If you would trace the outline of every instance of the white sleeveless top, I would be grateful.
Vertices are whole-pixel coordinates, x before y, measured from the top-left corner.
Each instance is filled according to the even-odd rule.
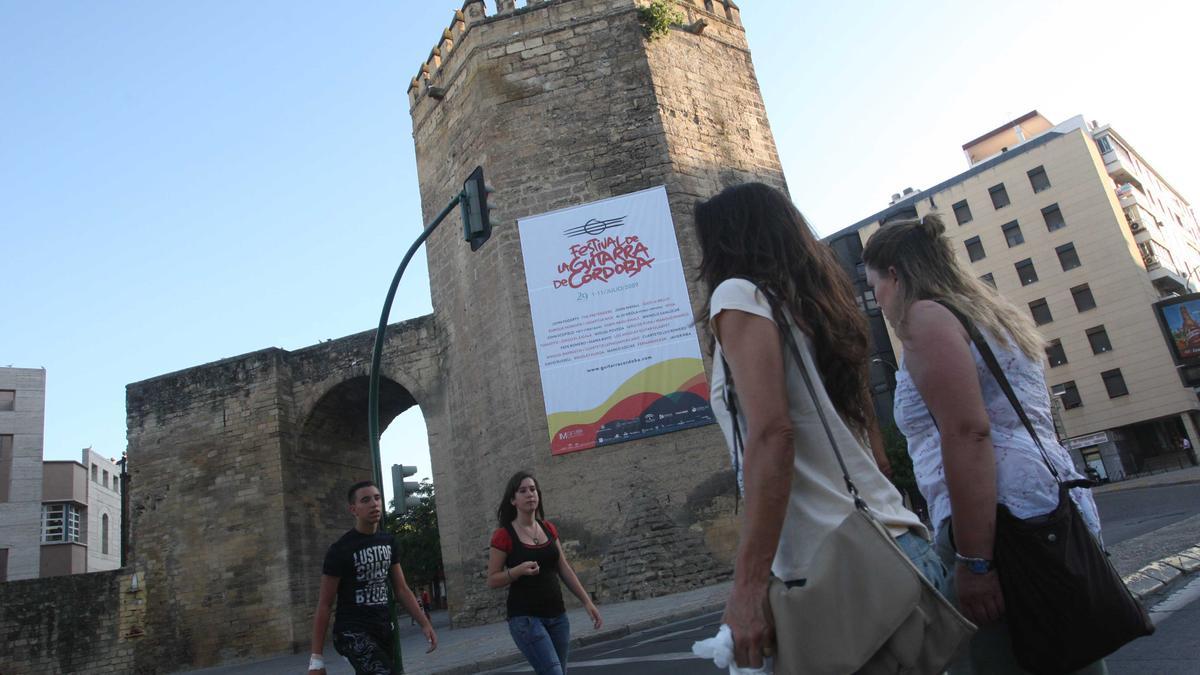
[[[895,537],[913,529],[926,532],[917,516],[904,507],[899,492],[879,470],[870,452],[844,422],[828,397],[813,359],[812,348],[808,337],[789,322],[789,326],[817,392],[815,404],[787,346],[783,345],[789,411],[795,434],[792,485],[783,526],[771,573],[784,580],[804,579],[806,568],[823,537],[838,526],[855,508],[827,434],[814,406],[822,406],[860,496]],[[710,325],[716,335],[714,320],[721,311],[733,309],[774,320],[769,302],[751,281],[731,278],[719,285],[710,299]],[[732,456],[734,451],[731,417],[725,403],[725,372],[719,342],[715,348],[711,386],[711,404]],[[739,410],[738,420],[743,439],[749,437],[744,411]]]
[[[1047,513],[1058,505],[1058,487],[1042,458],[1039,450],[973,343],[971,350],[990,422],[991,438],[996,457],[997,498],[1018,518],[1027,518]],[[942,460],[940,434],[902,359],[896,378],[894,417],[898,428],[906,437],[918,487],[929,504],[932,521],[937,529],[952,515]],[[1003,346],[981,327],[982,332],[1063,481],[1081,478],[1068,453],[1057,440],[1041,362],[1030,359],[1014,344],[1010,347]],[[1076,488],[1071,494],[1089,528],[1099,537],[1099,518],[1090,490]]]

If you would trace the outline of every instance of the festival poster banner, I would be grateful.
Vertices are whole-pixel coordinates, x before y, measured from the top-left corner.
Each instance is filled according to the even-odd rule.
[[[690,302],[665,188],[655,188],[523,219],[518,221],[552,452],[558,455],[713,423],[708,386],[692,316]]]

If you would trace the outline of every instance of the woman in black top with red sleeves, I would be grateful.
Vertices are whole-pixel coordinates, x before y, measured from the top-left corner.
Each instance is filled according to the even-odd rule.
[[[507,618],[514,641],[538,675],[563,675],[566,671],[570,631],[559,584],[559,577],[583,604],[597,630],[603,625],[600,614],[565,557],[555,526],[545,519],[540,490],[534,477],[529,472],[521,471],[510,477],[497,513],[499,528],[492,534],[487,580],[489,588],[509,587],[507,602]]]

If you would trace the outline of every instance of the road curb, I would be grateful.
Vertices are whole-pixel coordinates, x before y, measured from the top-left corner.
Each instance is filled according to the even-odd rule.
[[[1149,564],[1123,578],[1124,583],[1133,595],[1140,600],[1163,590],[1200,569],[1200,544]]]
[[[722,601],[684,609],[669,614],[638,620],[571,639],[570,647],[574,649],[624,637],[641,631],[719,611],[726,605]],[[523,657],[514,645],[512,651],[483,659],[467,664],[462,664],[442,669],[426,671],[432,675],[465,675],[498,669],[524,661]]]

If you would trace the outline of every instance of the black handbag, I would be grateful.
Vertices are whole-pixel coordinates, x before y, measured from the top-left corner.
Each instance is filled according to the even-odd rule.
[[[1076,671],[1110,654],[1134,639],[1154,633],[1155,627],[1141,604],[1131,594],[1083,519],[1068,490],[1077,487],[1091,487],[1088,480],[1062,480],[991,349],[972,321],[955,308],[940,302],[954,314],[967,331],[976,348],[1041,452],[1042,459],[1059,486],[1058,506],[1048,514],[1028,519],[1020,519],[998,503],[993,558],[999,577],[1014,654],[1020,666],[1037,675],[1051,675]]]

